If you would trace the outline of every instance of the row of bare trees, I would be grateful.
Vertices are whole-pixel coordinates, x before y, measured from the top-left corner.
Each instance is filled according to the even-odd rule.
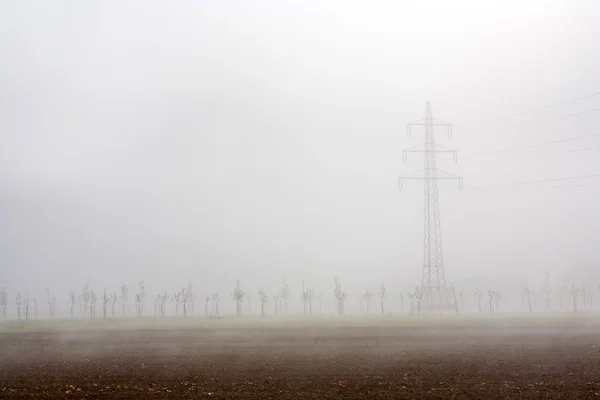
[[[108,292],[104,290],[99,296],[86,281],[80,293],[73,291],[68,294],[69,312],[70,317],[84,316],[90,319],[116,317],[120,302],[120,316],[126,316],[128,312],[129,289],[126,285],[122,285],[119,292]],[[543,307],[550,310],[557,300],[559,309],[572,307],[573,312],[593,306],[593,287],[573,285],[561,287],[554,294],[551,289],[548,275],[546,275],[541,293],[533,294],[528,285],[521,288],[521,305],[523,310],[533,311],[538,299],[543,299]],[[195,315],[194,306],[196,297],[191,281],[187,286],[171,294],[166,291],[154,297],[154,316],[166,318],[169,301],[175,305],[175,317]],[[289,286],[284,279],[281,289],[270,296],[262,287],[257,292],[260,304],[260,316],[265,317],[269,312],[269,305],[275,306],[271,312],[276,316],[287,311],[290,297]],[[493,314],[500,311],[502,296],[500,292],[487,290],[487,302],[484,303],[484,291],[478,287],[474,293],[478,312]],[[378,297],[381,316],[386,314],[385,304],[388,294],[383,282],[378,293],[368,290],[359,295],[361,313],[372,314],[373,303]],[[38,300],[16,291],[15,296],[17,319],[29,319],[38,317]],[[313,288],[307,288],[303,280],[300,298],[305,316],[313,316],[315,303],[318,304],[319,313],[322,313],[323,301],[323,292],[316,293]],[[404,294],[408,296],[410,307],[408,315],[417,316],[423,313],[424,292],[417,286],[413,292],[401,292],[399,297],[401,309],[404,313]],[[247,303],[248,314],[252,313],[252,296],[242,290],[240,283],[237,280],[231,295],[236,304],[236,316],[241,317],[244,313],[244,303]],[[343,315],[348,297],[342,286],[340,278],[335,276],[333,295],[339,317]],[[145,315],[144,307],[146,298],[145,281],[138,281],[138,292],[134,295],[135,315],[140,318]],[[204,316],[219,316],[219,306],[221,298],[218,292],[205,297]],[[0,317],[6,320],[9,297],[5,287],[0,287]],[[52,296],[47,288],[47,300],[49,317],[56,318],[57,304],[56,297]],[[459,308],[464,310],[464,297],[462,292],[456,295],[452,286],[451,293],[458,313]],[[567,295],[569,299],[569,303],[562,303]]]

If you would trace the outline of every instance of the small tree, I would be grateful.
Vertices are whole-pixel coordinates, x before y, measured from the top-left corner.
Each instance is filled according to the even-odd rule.
[[[366,290],[363,296],[364,299],[366,304],[367,314],[370,314],[370,304],[374,295],[372,291]]]
[[[309,289],[305,289],[305,285],[303,280],[302,285],[303,286],[302,291],[301,300],[303,304],[304,314],[305,317],[310,309],[308,308],[312,309],[312,304],[311,306],[312,299],[314,295],[313,291]]]
[[[33,298],[34,312],[34,318],[37,319],[38,319],[39,315],[38,305],[38,301],[36,297]]]
[[[174,302],[176,309],[176,317],[180,316],[179,315],[179,305],[181,304],[182,300],[182,292],[180,291],[175,293],[174,293],[172,297],[172,301]]]
[[[187,318],[187,306],[186,306],[189,300],[189,293],[186,288],[182,288],[181,292],[183,309],[183,317],[186,318]]]
[[[74,318],[74,309],[76,302],[76,295],[74,291],[71,291],[69,294],[70,315],[70,318]]]
[[[81,296],[83,307],[84,314],[89,315],[91,315],[90,304],[90,291],[88,282],[85,282],[82,291]]]
[[[29,310],[30,300],[28,294],[26,294],[23,300],[23,303],[25,311],[25,320],[28,320],[29,318]]]
[[[421,315],[421,304],[422,292],[419,287],[420,286],[416,286],[414,293],[408,293],[411,304],[410,312],[409,315],[414,316],[415,314],[419,316]]]
[[[265,315],[265,305],[268,300],[268,296],[266,292],[261,288],[258,293],[259,294],[259,298],[261,305],[261,315],[264,319]]]
[[[95,318],[96,314],[96,306],[98,298],[97,297],[94,291],[90,291],[90,296],[89,294],[90,302],[90,308],[89,306],[90,312],[90,319]]]
[[[143,315],[143,309],[146,295],[144,281],[140,280],[138,284],[139,288],[139,292],[135,295],[137,315],[138,317],[142,317]]]
[[[115,318],[116,316],[116,308],[117,298],[118,298],[117,294],[113,292],[114,293],[110,295],[111,313],[112,318]]]
[[[249,293],[246,297],[246,298],[248,305],[248,313],[251,314],[252,310],[252,299],[250,294]]]
[[[193,285],[191,281],[189,281],[188,284],[186,292],[187,292],[187,301],[189,304],[189,311],[193,317],[194,315],[195,317],[195,304],[196,296],[194,290]]]
[[[15,295],[15,303],[17,307],[17,319],[20,320],[21,320],[21,309],[22,301],[21,292],[19,291],[17,291]]]
[[[101,298],[102,304],[102,311],[103,319],[106,319],[107,317],[107,307],[110,301],[110,299],[108,295],[107,297],[106,290],[105,288],[104,291],[104,292]]]
[[[478,304],[478,310],[481,314],[482,310],[482,292],[480,288],[478,288],[475,290],[475,294]]]
[[[274,295],[273,296],[273,301],[275,310],[275,314],[276,316],[279,314],[279,310],[280,294],[278,293]]]
[[[213,293],[212,296],[213,307],[216,317],[219,317],[219,305],[220,297],[219,293]]]
[[[1,314],[3,320],[7,320],[7,313],[8,295],[6,291],[5,287],[0,287],[0,316]]]
[[[340,279],[337,275],[335,278],[334,276],[334,298],[336,299],[337,305],[337,312],[338,316],[342,316],[344,313],[344,302],[345,302],[347,298],[347,294],[342,290]]]
[[[530,287],[525,286],[522,291],[522,294],[525,300],[527,301],[529,312],[532,313],[531,293],[531,292],[529,288]]]
[[[493,314],[494,309],[493,308],[493,299],[495,294],[496,293],[488,289],[489,303],[489,309],[490,315]]]
[[[209,316],[208,315],[208,310],[211,299],[211,296],[205,296],[205,317]]]
[[[577,312],[577,299],[579,291],[579,287],[573,284],[572,283],[570,292],[572,296],[572,301],[574,314],[575,313]]]
[[[551,287],[550,276],[548,272],[545,272],[545,275],[543,285],[545,297],[546,309],[549,310],[551,309],[551,297],[552,299],[551,292]]]
[[[122,306],[122,316],[126,316],[127,305],[128,299],[128,288],[125,284],[120,287],[120,298]]]
[[[287,284],[285,278],[283,281],[283,286],[281,292],[280,299],[283,303],[283,309],[282,311],[286,313],[288,312],[288,303],[290,296],[290,292],[288,284]]]
[[[160,302],[160,311],[162,318],[166,318],[166,305],[168,300],[170,296],[168,294],[166,290],[161,297]]]
[[[385,316],[384,304],[384,300],[388,297],[386,289],[383,283],[381,283],[380,292],[379,291],[380,303],[381,315],[384,316]]]
[[[242,306],[244,299],[244,291],[241,289],[239,280],[236,280],[236,285],[234,289],[233,288],[232,296],[236,303],[236,314],[238,318],[242,316]]]
[[[54,311],[52,305],[50,293],[49,288],[47,288],[47,298],[49,309],[49,314],[50,318],[53,318],[54,316]]]

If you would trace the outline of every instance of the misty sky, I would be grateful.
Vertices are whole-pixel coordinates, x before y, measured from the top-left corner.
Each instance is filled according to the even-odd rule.
[[[460,151],[457,166],[447,154],[438,155],[438,168],[464,176],[464,191],[452,180],[439,183],[446,274],[451,281],[473,276],[558,274],[580,264],[598,266],[600,227],[600,177],[515,187],[515,183],[600,173],[600,137],[484,156],[474,154],[599,133],[600,95],[507,119],[502,117],[600,92],[600,44],[600,4],[596,1],[197,1],[56,1],[0,0],[0,283],[10,289],[41,293],[49,285],[62,300],[68,290],[79,290],[86,279],[100,289],[145,279],[149,291],[177,289],[192,279],[200,292],[229,291],[238,277],[250,292],[262,285],[275,291],[283,277],[331,291],[334,274],[349,284],[365,281],[376,290],[381,279],[389,286],[420,283],[423,254],[423,183],[411,180],[399,193],[396,178],[422,168],[422,154],[411,154],[405,166],[401,150],[421,143],[422,133],[406,137],[405,123],[424,117],[426,100],[431,100],[434,116],[455,124],[452,139],[438,131],[437,141]]]

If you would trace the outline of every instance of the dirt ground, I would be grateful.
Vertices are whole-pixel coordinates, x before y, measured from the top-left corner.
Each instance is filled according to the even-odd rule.
[[[74,399],[78,398],[135,399],[145,398],[194,399],[422,399],[547,399],[600,399],[600,332],[597,325],[512,326],[487,324],[476,326],[395,326],[344,327],[336,326],[285,328],[162,329],[130,331],[27,333],[0,333],[0,398]]]

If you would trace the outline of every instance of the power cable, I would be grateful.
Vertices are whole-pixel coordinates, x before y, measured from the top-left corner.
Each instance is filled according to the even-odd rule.
[[[540,143],[511,148],[509,148],[493,151],[481,153],[478,153],[465,157],[467,159],[475,157],[487,156],[506,152],[510,152],[520,150],[527,149],[544,146],[561,143],[577,140],[579,140],[591,137],[600,136],[600,132],[596,132],[598,133],[591,134],[575,137]]]
[[[530,181],[520,182],[512,184],[505,184],[485,186],[474,187],[473,189],[486,189],[500,187],[508,187],[528,185],[535,184],[555,182],[572,180],[579,179],[591,178],[596,177],[600,177],[600,173],[594,173],[596,174],[580,175],[581,176],[567,177],[550,179]]]
[[[600,95],[600,91],[568,100],[556,103],[551,104],[536,108],[516,113],[510,114],[505,116],[499,117],[484,121],[486,123],[498,121],[515,117],[544,110],[555,107],[574,102],[588,98],[596,97]]]

